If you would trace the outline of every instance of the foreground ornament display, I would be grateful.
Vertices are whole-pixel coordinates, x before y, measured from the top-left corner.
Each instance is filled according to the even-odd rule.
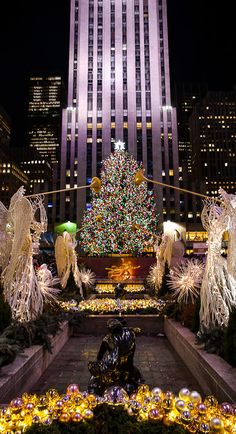
[[[236,420],[236,405],[224,402],[220,404],[214,396],[207,396],[204,400],[197,391],[191,391],[186,388],[181,389],[177,395],[170,391],[164,391],[157,387],[151,389],[146,385],[142,385],[129,397],[125,390],[116,386],[108,389],[102,397],[80,391],[78,384],[70,384],[67,389],[65,394],[59,394],[57,390],[51,389],[44,395],[38,396],[25,393],[20,397],[12,400],[10,404],[0,411],[0,433],[23,434],[32,424],[40,424],[48,426],[56,422],[67,424],[73,422],[79,424],[93,419],[95,409],[102,404],[110,407],[119,406],[138,421],[151,421],[163,424],[163,433],[166,426],[178,425],[191,433],[220,433],[235,434]]]
[[[50,273],[50,271],[46,272],[46,265],[38,276],[33,265],[33,255],[38,253],[39,249],[39,240],[42,233],[46,231],[47,227],[47,218],[42,196],[37,196],[32,200],[27,199],[24,195],[24,189],[22,186],[11,198],[10,205],[8,211],[1,203],[1,222],[0,226],[3,233],[4,243],[0,246],[2,259],[5,253],[5,259],[1,260],[2,272],[3,295],[5,299],[10,305],[13,319],[22,322],[27,322],[35,319],[43,312],[43,305],[45,301],[55,301],[55,297],[58,291],[54,287],[55,281]],[[36,213],[39,212],[39,220],[36,220]]]

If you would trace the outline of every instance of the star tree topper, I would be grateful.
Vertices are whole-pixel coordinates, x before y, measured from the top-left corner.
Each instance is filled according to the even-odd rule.
[[[114,147],[115,151],[124,151],[125,149],[125,142],[123,142],[120,140],[116,142],[115,141]]]

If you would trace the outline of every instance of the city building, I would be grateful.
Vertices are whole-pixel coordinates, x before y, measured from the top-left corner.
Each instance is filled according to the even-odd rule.
[[[171,104],[169,66],[168,32],[167,25],[167,0],[71,0],[70,23],[70,38],[68,96],[67,108],[63,111],[60,180],[60,189],[68,188],[89,184],[93,176],[99,175],[102,162],[114,149],[114,143],[118,141],[124,142],[128,151],[139,161],[143,161],[146,175],[158,181],[179,186],[179,168],[176,111]],[[57,200],[56,217],[58,221],[70,220],[80,222],[84,211],[90,200],[90,193],[88,189],[63,193]],[[155,186],[157,197],[157,211],[160,224],[164,220],[179,221],[181,213],[179,191]]]
[[[190,137],[193,153],[193,175],[196,179],[200,179],[205,185],[205,193],[210,196],[218,196],[219,192],[219,187],[223,187],[228,193],[236,194],[236,90],[231,91],[213,92],[208,92],[205,98],[194,107],[190,120]]]
[[[11,196],[22,186],[26,187],[25,188],[28,192],[29,181],[28,177],[18,165],[13,161],[9,149],[10,148],[4,149],[0,146],[0,200],[4,205],[8,207],[10,203]]]
[[[11,152],[12,156],[17,162],[19,166],[29,179],[29,189],[30,193],[36,193],[46,191],[45,189],[48,189],[48,185],[52,182],[53,172],[52,163],[50,163],[46,160],[42,158],[38,151],[34,149],[26,147],[21,147],[15,148],[11,147]]]
[[[28,116],[27,129],[27,147],[36,149],[39,153],[42,159],[49,161],[51,163],[57,163],[59,158],[59,151],[61,131],[61,113],[64,100],[64,91],[62,79],[60,76],[50,75],[52,76],[41,76],[40,75],[30,77],[29,86]]]
[[[205,96],[208,90],[208,87],[206,83],[190,82],[183,82],[179,83],[176,83],[174,87],[174,102],[177,110],[178,130],[179,157],[180,165],[186,167],[188,179],[192,172],[192,152],[190,138],[190,132],[189,119],[193,109],[198,102]]]
[[[10,119],[8,115],[2,106],[0,104],[0,148],[2,149],[4,148],[5,149],[9,146],[10,142],[11,134],[11,123]]]
[[[54,182],[56,186],[56,171],[53,170],[53,164],[41,157],[38,151],[34,148],[22,147],[15,148],[11,147],[11,151],[12,157],[16,160],[18,165],[23,173],[27,176],[28,180],[28,190],[30,194],[42,193],[47,191],[51,191],[54,184]],[[52,199],[52,195],[45,195],[44,199],[44,203],[47,210],[48,224],[48,228],[52,231],[54,227],[53,223],[54,219],[53,210]]]
[[[5,206],[9,206],[10,200],[12,196],[22,185],[27,189],[29,184],[29,181],[27,176],[12,158],[9,146],[11,138],[11,121],[9,116],[6,112],[2,106],[0,106],[0,200]]]
[[[25,187],[28,192],[29,180],[27,176],[19,167],[16,163],[12,162],[11,158],[5,154],[0,150],[0,197],[1,203],[2,201],[5,206],[9,206],[10,200],[11,198],[21,186]]]
[[[173,95],[173,99],[177,109],[179,158],[179,164],[182,169],[182,176],[183,180],[182,184],[184,188],[192,191],[201,192],[204,188],[200,179],[192,176],[192,148],[190,138],[190,116],[196,104],[204,97],[207,92],[208,88],[207,84],[203,82],[183,82],[179,83],[175,83]],[[181,204],[183,212],[182,211],[181,221],[186,223],[187,234],[193,232],[194,236],[196,230],[201,230],[201,217],[202,201],[200,197],[188,194],[184,194],[183,201]]]

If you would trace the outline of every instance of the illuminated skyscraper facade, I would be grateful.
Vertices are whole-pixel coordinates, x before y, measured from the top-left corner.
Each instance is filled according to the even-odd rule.
[[[36,149],[42,158],[53,164],[58,162],[59,156],[60,133],[61,121],[61,114],[63,99],[63,86],[61,76],[36,76],[30,77],[29,88],[28,117],[27,140],[29,147]]]
[[[1,150],[8,148],[9,144],[10,144],[11,132],[11,123],[10,119],[8,115],[2,106],[0,104],[0,146]]]
[[[208,92],[204,99],[194,107],[190,120],[190,136],[193,153],[193,175],[205,183],[205,194],[212,196],[218,196],[220,187],[224,188],[228,193],[235,194],[236,190],[236,90],[228,91]]]
[[[68,188],[88,184],[93,176],[99,175],[102,162],[114,148],[115,141],[124,141],[127,149],[138,161],[143,161],[147,176],[168,184],[179,185],[179,172],[176,115],[176,111],[171,105],[169,67],[169,60],[166,0],[71,0],[70,23],[70,49],[69,60],[68,107],[63,112],[60,181],[60,188]],[[89,190],[63,193],[60,198],[60,205],[56,216],[62,220],[81,220],[82,214],[89,202]],[[157,187],[155,191],[157,195],[157,210],[160,220],[179,220],[181,212],[178,191]]]

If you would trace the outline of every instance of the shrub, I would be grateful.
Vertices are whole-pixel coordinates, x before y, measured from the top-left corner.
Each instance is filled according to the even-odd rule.
[[[168,266],[168,265],[167,261],[165,264],[165,268],[163,277],[161,286],[158,292],[158,297],[163,297],[167,296],[170,292],[168,284],[168,280],[167,276],[169,275],[170,270]]]
[[[7,302],[4,301],[2,293],[2,290],[0,289],[0,329],[0,333],[2,333],[4,329],[10,325],[12,319],[11,315],[11,311],[10,307]]]
[[[187,432],[185,429],[179,426],[175,425],[167,427],[162,422],[148,421],[138,421],[135,416],[129,416],[122,406],[113,407],[105,404],[103,404],[95,408],[94,413],[94,417],[89,421],[77,423],[64,423],[54,422],[51,426],[34,425],[24,432],[27,434],[78,434],[76,433],[85,434],[130,434],[186,434]]]
[[[232,366],[236,366],[236,308],[234,307],[231,312],[230,314],[228,326],[225,333],[223,349],[223,355],[226,361],[228,361]]]

